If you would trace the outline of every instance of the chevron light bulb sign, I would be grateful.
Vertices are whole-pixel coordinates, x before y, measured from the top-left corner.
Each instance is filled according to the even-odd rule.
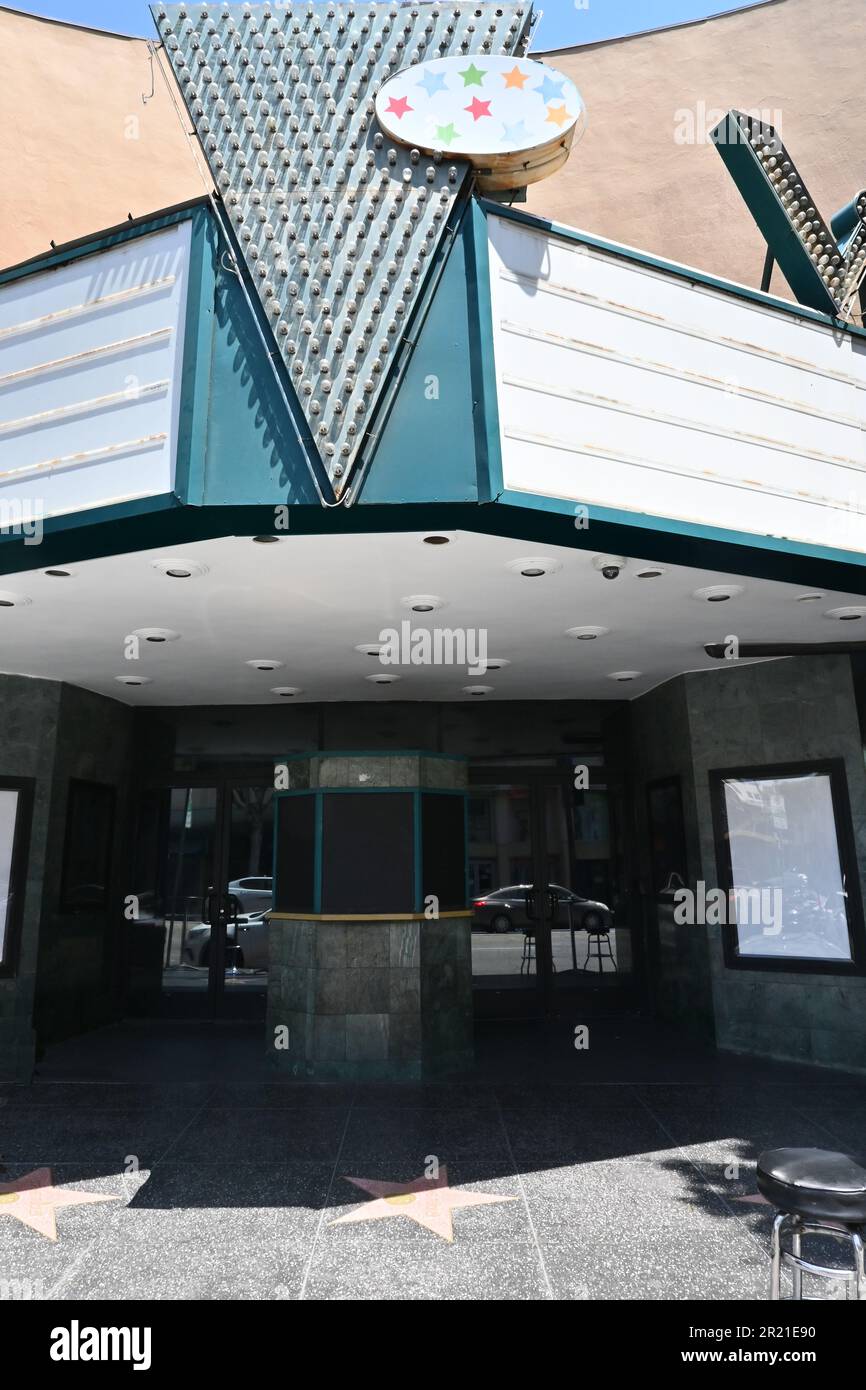
[[[568,77],[545,64],[527,59],[476,54],[431,60],[405,68],[383,83],[376,96],[376,117],[382,129],[392,140],[428,153],[470,161],[483,191],[521,186],[547,176],[566,161],[575,137],[583,133],[586,118],[585,107],[576,86]]]

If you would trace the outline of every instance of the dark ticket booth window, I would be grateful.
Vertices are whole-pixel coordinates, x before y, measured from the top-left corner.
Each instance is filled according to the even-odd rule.
[[[382,915],[390,913],[408,914],[415,911],[413,798],[411,793],[368,792],[323,794],[322,880],[322,913],[326,915]]]
[[[830,972],[855,971],[863,968],[862,913],[855,849],[843,761],[833,759],[826,762],[713,772],[711,778],[719,880],[728,900],[725,938],[726,964],[734,967]]]
[[[276,894],[275,907],[278,911],[300,914],[316,912],[315,883],[316,852],[315,848],[316,798],[311,793],[277,798],[277,826],[274,861]]]
[[[113,830],[115,815],[115,792],[111,786],[74,779],[69,784],[60,899],[60,912],[101,911],[107,909],[108,901]]]

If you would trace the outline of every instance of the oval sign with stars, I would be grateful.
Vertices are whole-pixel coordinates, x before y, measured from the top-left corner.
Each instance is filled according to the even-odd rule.
[[[433,59],[402,70],[382,84],[376,96],[376,118],[386,134],[403,145],[470,161],[482,173],[486,173],[488,186],[507,187],[519,172],[518,183],[533,182],[564,162],[577,131],[582,132],[586,112],[577,88],[568,77],[543,63],[523,58],[477,55]]]

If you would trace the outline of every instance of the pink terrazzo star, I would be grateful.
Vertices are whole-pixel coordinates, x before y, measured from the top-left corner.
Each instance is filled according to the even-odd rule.
[[[57,1208],[117,1200],[114,1196],[66,1190],[53,1186],[51,1168],[40,1168],[11,1183],[0,1183],[0,1216],[7,1215],[15,1218],[53,1241],[57,1240],[55,1212]]]
[[[453,1242],[452,1210],[463,1208],[517,1200],[516,1196],[507,1196],[461,1191],[448,1186],[447,1168],[443,1166],[437,1179],[422,1177],[405,1184],[389,1183],[352,1177],[345,1179],[377,1199],[337,1219],[331,1225],[346,1224],[397,1216],[405,1216],[449,1242]]]

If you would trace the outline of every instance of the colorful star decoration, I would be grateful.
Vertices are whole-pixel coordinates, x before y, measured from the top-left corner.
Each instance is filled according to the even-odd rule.
[[[502,74],[505,84],[505,89],[514,88],[522,91],[524,86],[530,74],[522,71],[517,65],[508,72]]]
[[[476,85],[481,87],[485,73],[472,63],[466,70],[461,70],[459,74],[464,79],[464,87]]]
[[[391,98],[389,102],[388,111],[401,118],[408,112],[413,110],[404,96],[399,98]]]
[[[120,1200],[114,1196],[65,1190],[53,1185],[51,1168],[40,1168],[11,1183],[0,1183],[0,1216],[11,1216],[52,1241],[57,1241],[55,1212],[56,1208]]]
[[[490,106],[490,101],[482,101],[477,98],[473,98],[472,102],[467,106],[464,109],[472,115],[475,122],[482,117],[491,115]]]
[[[449,145],[457,138],[459,134],[451,122],[447,126],[436,126],[436,138],[444,144]]]
[[[564,104],[557,108],[549,105],[546,122],[554,123],[560,128],[571,118]]]
[[[330,1225],[349,1224],[403,1215],[451,1244],[453,1240],[452,1210],[517,1200],[514,1196],[467,1192],[449,1187],[446,1167],[442,1166],[436,1179],[430,1179],[423,1176],[405,1184],[391,1183],[358,1178],[346,1178],[350,1182],[376,1199],[336,1219]]]
[[[374,108],[381,127],[398,144],[452,157],[465,156],[484,165],[486,156],[542,150],[545,146],[566,148],[582,120],[583,107],[579,92],[566,76],[541,63],[526,59],[480,54],[429,60],[402,70],[383,82],[376,94]]]

